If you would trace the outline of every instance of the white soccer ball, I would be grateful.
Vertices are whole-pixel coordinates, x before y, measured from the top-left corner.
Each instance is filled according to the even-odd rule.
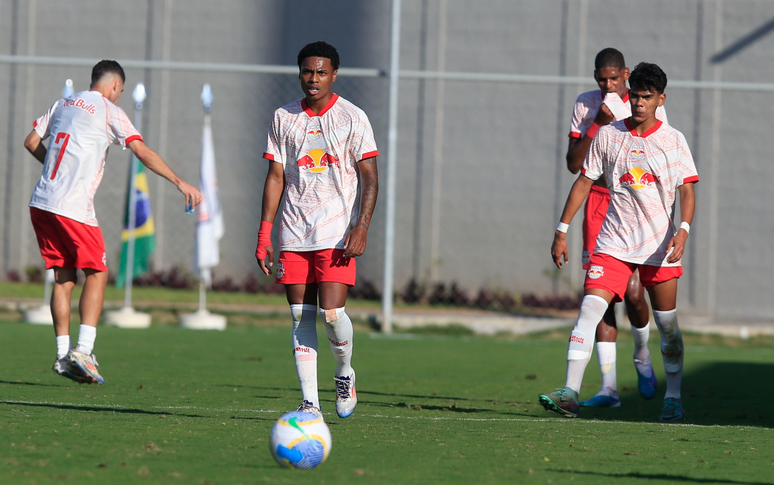
[[[273,426],[270,439],[270,447],[272,454],[277,462],[284,467],[300,469],[312,469],[323,463],[330,453],[331,445],[331,435],[329,429],[322,418],[310,413],[299,411],[295,411],[283,415]]]

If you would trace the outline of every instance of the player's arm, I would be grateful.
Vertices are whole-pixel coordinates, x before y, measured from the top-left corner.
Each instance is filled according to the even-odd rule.
[[[612,123],[616,119],[606,104],[601,104],[594,121],[582,138],[570,138],[566,155],[567,167],[571,173],[576,174],[580,171],[593,139],[599,127]]]
[[[690,227],[694,215],[695,207],[695,198],[694,183],[685,183],[678,188],[680,199],[680,208],[681,222],[686,223]],[[680,260],[684,253],[686,243],[689,233],[684,227],[680,227],[670,242],[667,248],[668,255],[667,262],[674,263]]]
[[[43,143],[42,144],[42,139],[34,128],[29,134],[25,140],[24,147],[41,163],[45,163],[45,159],[47,151],[47,149]]]
[[[148,169],[163,177],[175,185],[178,189],[185,197],[186,205],[195,206],[202,202],[203,197],[199,190],[187,183],[175,174],[174,172],[158,154],[147,146],[143,141],[138,139],[130,142],[127,146]]]
[[[375,156],[372,158],[364,159],[357,163],[357,167],[360,174],[361,182],[361,192],[360,211],[358,219],[355,226],[349,233],[345,242],[345,257],[357,257],[363,254],[365,250],[367,242],[367,233],[375,206],[378,194],[378,181],[377,160]]]
[[[590,191],[594,181],[581,173],[574,183],[568,196],[560,221],[560,226],[563,224],[569,225],[575,215],[587,197]],[[557,228],[552,245],[551,250],[552,259],[558,268],[562,267],[562,258],[566,264],[568,261],[568,252],[566,240],[566,227],[563,231]]]
[[[285,184],[285,175],[283,163],[269,161],[269,169],[266,177],[263,194],[261,217],[261,225],[258,235],[258,243],[256,249],[256,259],[261,269],[265,275],[270,275],[274,259],[274,250],[271,241],[271,229],[278,210],[283,195]],[[266,261],[268,258],[268,266]]]

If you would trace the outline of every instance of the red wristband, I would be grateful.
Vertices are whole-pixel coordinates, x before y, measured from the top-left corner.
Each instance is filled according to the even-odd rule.
[[[256,250],[256,259],[263,260],[267,255],[266,246],[271,246],[271,232],[273,225],[273,223],[266,221],[261,221],[260,228],[258,234],[258,240]]]
[[[592,138],[594,137],[600,128],[600,126],[593,122],[589,127],[586,132],[586,135]]]

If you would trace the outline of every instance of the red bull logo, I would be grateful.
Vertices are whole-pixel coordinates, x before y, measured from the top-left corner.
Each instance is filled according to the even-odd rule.
[[[590,279],[597,279],[603,276],[604,276],[604,270],[603,266],[595,265],[594,265],[589,268],[587,275]]]
[[[325,171],[330,166],[334,166],[338,167],[338,159],[334,156],[327,153],[321,149],[311,149],[308,154],[297,161],[298,166],[302,170],[309,170],[314,173],[320,173]]]
[[[641,148],[636,148],[632,149],[630,153],[631,153],[634,159],[640,159],[644,157],[645,153],[643,149]]]
[[[653,174],[639,167],[634,167],[618,179],[620,186],[627,186],[633,189],[637,190],[660,183],[659,179]]]
[[[313,140],[315,140],[319,138],[322,134],[322,130],[317,129],[315,130],[310,130],[308,133],[309,138],[310,138]]]

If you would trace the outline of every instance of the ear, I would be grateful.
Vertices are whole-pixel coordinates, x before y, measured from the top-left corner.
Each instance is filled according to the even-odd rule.
[[[334,70],[333,73],[332,78],[332,82],[335,82],[337,78],[337,74],[338,70]]]
[[[596,69],[593,72],[593,77],[596,82],[599,82],[598,75],[598,73]]]
[[[666,97],[666,93],[663,93],[659,95],[659,102],[658,106],[663,106],[665,103]]]
[[[627,67],[625,67],[623,71],[623,79],[624,81],[628,81],[630,74],[630,69]]]

